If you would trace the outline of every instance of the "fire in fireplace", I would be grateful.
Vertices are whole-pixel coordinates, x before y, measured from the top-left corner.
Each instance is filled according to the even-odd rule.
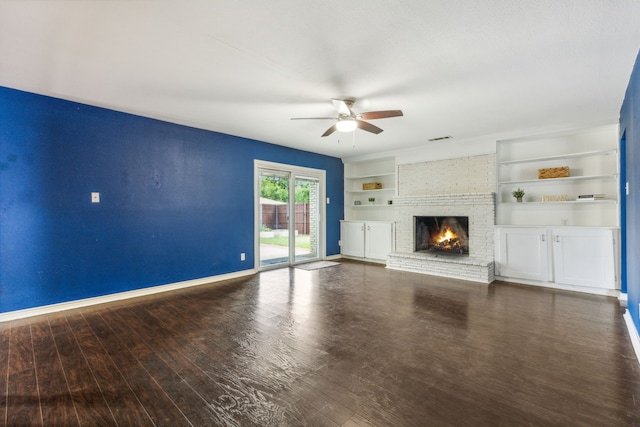
[[[469,255],[469,232],[468,217],[464,216],[414,216],[414,223],[415,235],[414,239],[416,252],[434,252],[455,255]]]

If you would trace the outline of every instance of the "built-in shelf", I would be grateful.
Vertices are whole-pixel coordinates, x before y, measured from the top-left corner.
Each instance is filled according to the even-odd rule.
[[[353,205],[352,207],[357,209],[366,208],[391,208],[395,206],[392,203],[391,205],[387,204],[363,204],[361,205]]]
[[[613,227],[619,226],[619,166],[617,126],[613,125],[575,131],[498,141],[496,148],[496,225],[547,226],[563,225]],[[540,169],[568,167],[568,177],[539,179]],[[524,203],[517,203],[511,193],[519,187],[525,191]],[[583,194],[602,194],[604,199],[581,201],[576,199]]]
[[[617,124],[574,131],[498,141],[496,148],[496,185],[495,274],[499,279],[554,288],[616,296],[619,288],[619,263],[616,259],[619,253],[620,183]],[[518,187],[526,192],[523,202],[517,203],[512,194]],[[602,195],[591,200],[578,200],[579,195]],[[539,179],[548,176],[550,171],[569,176]],[[541,170],[554,168],[558,171]]]
[[[608,149],[606,150],[599,150],[584,152],[564,154],[540,157],[521,159],[501,161],[500,160],[499,165],[509,165],[525,163],[537,163],[551,161],[595,156],[614,155],[617,153],[617,149]]]
[[[354,180],[366,179],[373,178],[389,176],[394,176],[395,178],[395,172],[390,172],[388,173],[383,173],[369,174],[353,176],[346,176],[345,179]]]
[[[359,190],[345,191],[348,193],[378,193],[391,192],[395,192],[395,187],[393,188],[388,188],[369,190]]]
[[[596,175],[574,176],[559,178],[537,179],[518,180],[512,181],[502,181],[497,184],[501,185],[528,184],[532,183],[539,184],[558,185],[559,183],[566,182],[586,180],[614,180],[618,178],[618,174],[608,174],[604,175]]]
[[[396,170],[395,158],[390,157],[363,161],[345,163],[344,193],[345,213],[344,220],[391,221],[395,218],[392,211],[393,204],[389,205],[387,202],[396,196],[397,188],[396,179],[397,175]],[[367,190],[363,189],[363,184],[378,182],[382,188]],[[368,201],[369,196],[376,198],[376,202],[372,205]],[[360,201],[361,205],[355,205],[354,201]]]
[[[558,205],[577,204],[581,205],[596,204],[617,204],[619,201],[612,199],[602,199],[598,200],[586,200],[582,201],[574,200],[561,201],[545,202],[527,202],[517,203],[513,202],[504,204],[512,207],[519,207],[526,208],[525,204],[526,205]]]

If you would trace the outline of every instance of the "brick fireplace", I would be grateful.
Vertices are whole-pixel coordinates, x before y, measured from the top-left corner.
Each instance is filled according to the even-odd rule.
[[[494,240],[495,206],[494,180],[495,156],[486,155],[440,161],[427,162],[422,164],[399,166],[398,175],[399,196],[395,197],[393,202],[396,207],[396,250],[387,257],[387,268],[488,283],[494,282]],[[425,216],[448,217],[468,217],[468,253],[463,256],[454,256],[428,251],[416,251],[415,232],[415,218]],[[467,171],[463,176],[452,180],[448,170]],[[421,194],[431,189],[437,189],[430,191],[451,192],[446,194]],[[455,190],[471,191],[457,194]],[[423,182],[426,177],[430,182]]]

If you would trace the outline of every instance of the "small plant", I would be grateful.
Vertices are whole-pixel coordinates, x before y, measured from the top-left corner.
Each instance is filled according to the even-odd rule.
[[[369,197],[368,200],[370,203],[374,203],[375,201],[375,197]]]
[[[523,189],[519,188],[512,192],[513,197],[514,197],[519,201],[521,201],[525,194],[525,192]]]

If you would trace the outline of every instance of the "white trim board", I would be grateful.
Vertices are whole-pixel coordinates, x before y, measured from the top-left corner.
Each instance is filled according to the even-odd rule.
[[[78,300],[14,311],[2,313],[0,313],[0,323],[30,317],[48,314],[95,305],[118,301],[191,287],[242,277],[255,274],[255,270],[251,269],[232,273],[178,282],[146,288]]]
[[[525,279],[496,275],[494,280],[505,282],[521,284],[531,286],[536,286],[551,289],[585,293],[589,294],[606,296],[620,298],[620,289],[614,289],[598,288],[587,286],[570,285],[551,282],[544,282],[535,280]]]
[[[634,323],[632,318],[628,310],[625,310],[623,317],[625,321],[629,334],[636,356],[638,362],[640,365],[640,337]]]

